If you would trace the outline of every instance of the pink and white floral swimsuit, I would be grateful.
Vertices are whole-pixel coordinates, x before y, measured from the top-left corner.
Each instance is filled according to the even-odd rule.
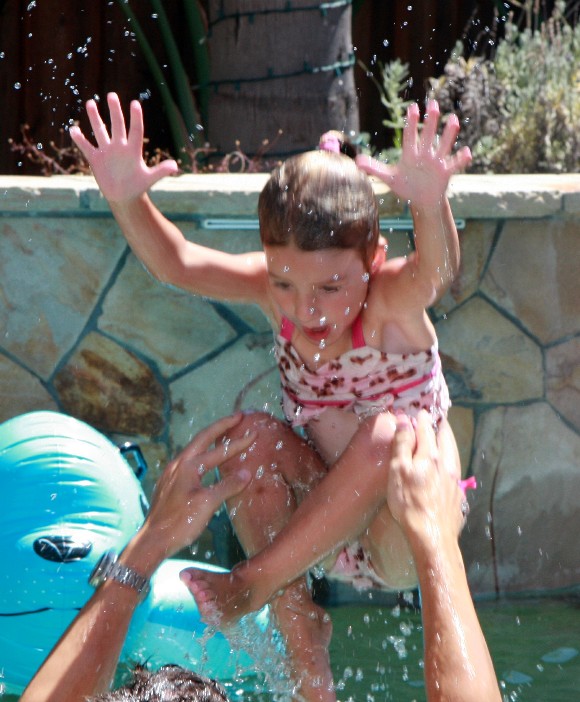
[[[386,411],[393,412],[399,410],[414,416],[422,409],[429,411],[435,424],[447,415],[450,404],[448,389],[442,373],[440,359],[436,343],[428,350],[411,353],[386,353],[365,344],[360,315],[352,325],[352,348],[336,359],[327,362],[314,371],[307,368],[291,343],[294,326],[289,320],[283,318],[281,329],[276,339],[276,356],[281,377],[284,415],[293,426],[303,426],[329,408],[333,407],[351,411],[362,417]]]
[[[436,343],[429,350],[412,353],[386,353],[366,345],[359,314],[352,327],[352,349],[312,371],[307,368],[291,343],[294,324],[284,317],[280,331],[276,339],[275,351],[281,378],[283,411],[288,421],[295,427],[306,425],[330,407],[351,411],[362,418],[382,412],[394,412],[398,410],[414,416],[422,409],[428,410],[435,425],[446,416],[451,403]],[[331,578],[348,582],[358,590],[373,588],[392,590],[375,572],[368,553],[357,541],[341,549],[335,564],[327,574]]]

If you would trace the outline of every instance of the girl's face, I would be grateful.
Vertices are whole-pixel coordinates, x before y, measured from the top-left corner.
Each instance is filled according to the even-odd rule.
[[[286,246],[264,246],[273,299],[283,315],[287,317],[304,337],[314,345],[320,347],[328,346],[340,339],[351,326],[358,315],[367,297],[369,280],[369,274],[359,252],[355,249],[326,249],[315,251],[303,251],[291,244]]]

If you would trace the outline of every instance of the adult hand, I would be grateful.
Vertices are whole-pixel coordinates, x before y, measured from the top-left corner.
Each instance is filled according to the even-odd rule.
[[[174,160],[169,159],[149,168],[143,158],[143,146],[144,128],[141,104],[137,101],[132,101],[130,107],[130,126],[128,136],[119,97],[114,93],[109,93],[107,97],[111,121],[110,135],[94,100],[87,101],[86,108],[97,145],[96,147],[87,139],[78,126],[70,127],[70,136],[87,160],[104,197],[110,202],[120,202],[135,199],[147,191],[156,182],[165,176],[177,173],[178,167]]]
[[[457,116],[453,114],[448,117],[442,136],[438,139],[437,132],[439,120],[439,107],[437,101],[429,100],[420,136],[418,128],[420,116],[418,106],[415,102],[408,107],[406,124],[403,133],[402,152],[400,161],[394,165],[387,165],[366,155],[356,156],[357,165],[368,174],[382,179],[401,200],[409,201],[416,207],[432,207],[440,205],[445,195],[451,176],[465,168],[471,161],[471,153],[468,146],[453,154],[452,150],[459,130],[459,122]]]
[[[393,443],[393,452],[387,488],[387,498],[389,509],[408,537],[415,535],[427,535],[435,529],[439,535],[447,533],[455,542],[464,518],[461,508],[464,496],[457,482],[452,476],[447,466],[442,465],[435,435],[429,414],[424,410],[419,413],[415,432],[408,417],[402,415],[397,418],[397,427]]]
[[[202,478],[208,471],[248,449],[257,436],[252,433],[226,443],[216,443],[214,448],[209,448],[221,436],[241,420],[241,413],[219,420],[202,430],[180,454],[168,464],[156,485],[149,513],[143,526],[124,553],[124,557],[134,558],[134,551],[147,552],[147,568],[142,563],[140,572],[153,569],[165,558],[170,557],[197,539],[221,504],[241,491],[249,481],[252,474],[240,464],[240,471],[230,473],[220,481],[208,486],[202,485]]]

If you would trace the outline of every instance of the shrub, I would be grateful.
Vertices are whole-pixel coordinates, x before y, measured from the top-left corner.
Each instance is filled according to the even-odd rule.
[[[516,173],[545,172],[559,173],[580,171],[580,25],[573,26],[565,17],[565,2],[559,1],[548,19],[536,26],[519,29],[508,17],[504,34],[492,58],[463,57],[463,46],[457,45],[440,78],[431,80],[430,95],[440,102],[442,112],[456,112],[462,127],[458,145],[469,145],[473,154],[472,172]]]

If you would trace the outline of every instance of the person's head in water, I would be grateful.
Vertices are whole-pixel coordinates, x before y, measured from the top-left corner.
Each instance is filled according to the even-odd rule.
[[[367,299],[370,278],[379,248],[378,206],[370,179],[352,159],[341,153],[319,150],[292,157],[273,173],[261,193],[258,206],[261,238],[265,253],[272,296],[283,318],[290,320],[306,339],[316,346],[327,346],[341,339],[355,321]]]
[[[88,702],[230,702],[225,690],[215,681],[199,675],[191,671],[175,665],[165,665],[155,672],[151,672],[141,667],[137,667],[133,672],[133,678],[130,683],[114,691],[90,698]]]

